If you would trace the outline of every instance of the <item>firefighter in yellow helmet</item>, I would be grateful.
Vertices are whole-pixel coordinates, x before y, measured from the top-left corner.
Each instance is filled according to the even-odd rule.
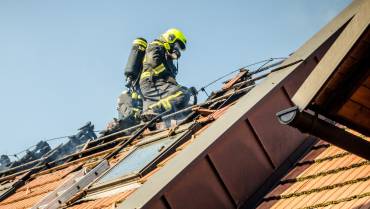
[[[143,69],[141,73],[139,82],[141,91],[143,98],[143,112],[142,116],[144,120],[149,120],[156,115],[166,111],[176,111],[187,106],[190,98],[190,93],[188,89],[178,84],[175,78],[177,74],[178,70],[173,61],[179,59],[181,55],[181,52],[185,50],[187,41],[185,36],[179,29],[172,28],[167,31],[157,39],[148,44],[143,63]]]

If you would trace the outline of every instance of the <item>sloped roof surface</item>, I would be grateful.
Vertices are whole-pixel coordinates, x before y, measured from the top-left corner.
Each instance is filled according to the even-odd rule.
[[[30,179],[26,181],[24,185],[16,190],[13,194],[0,203],[0,208],[13,208],[11,209],[30,208],[38,203],[42,209],[44,204],[40,202],[48,198],[53,192],[59,191],[56,195],[64,191],[58,189],[75,178],[83,172],[86,173],[99,163],[102,158],[107,154],[115,150],[114,146],[118,143],[126,140],[131,137],[126,135],[105,139],[100,139],[96,142],[92,142],[90,147],[80,153],[74,154],[69,158],[72,160],[65,163],[37,173],[32,175]],[[197,139],[197,135],[207,128],[208,124],[218,119],[231,105],[235,104],[233,97],[228,104],[223,107],[216,110],[198,109],[199,115],[198,120],[205,125],[199,128],[193,133],[191,138],[177,144],[172,152],[160,161],[156,163],[154,167],[147,170],[149,171],[133,178],[129,178],[115,182],[111,185],[95,188],[93,183],[93,191],[87,190],[80,194],[75,193],[76,197],[73,201],[68,203],[68,208],[111,208],[121,202],[143,184],[155,173],[159,170],[169,161],[187,146]],[[135,140],[112,158],[108,160],[109,166],[112,168],[124,159],[138,147],[146,143],[148,144],[175,136],[180,136],[187,132],[193,122],[191,121],[180,126],[173,127],[156,131],[151,131],[147,130],[142,136]],[[14,174],[10,172],[8,176],[3,176],[1,184],[1,191],[5,192],[27,172],[26,170]],[[238,79],[231,80],[222,92],[219,92],[220,95],[229,92],[229,88],[234,84],[241,81],[241,75],[246,75],[244,71],[237,75]],[[233,96],[238,94],[230,94]]]
[[[307,155],[301,160],[297,164],[285,177],[281,179],[277,187],[264,198],[263,202],[259,205],[258,209],[269,208],[274,208],[278,209],[287,208],[302,208],[306,209],[321,208],[354,208],[358,209],[362,208],[366,209],[370,208],[370,162],[364,159],[347,152],[337,147],[328,144],[321,141],[313,147]]]
[[[96,209],[105,208],[111,208],[122,202],[139,187],[147,181],[151,176],[162,168],[169,161],[190,144],[195,140],[197,140],[197,135],[201,133],[205,129],[210,125],[208,125],[201,129],[195,133],[190,140],[182,144],[177,147],[175,152],[170,155],[157,164],[155,168],[150,172],[143,176],[133,181],[129,181],[128,184],[119,186],[118,191],[114,191],[116,186],[112,186],[105,191],[99,192],[95,194],[90,195],[93,198],[89,198],[89,195],[85,198],[83,198],[70,206],[70,208],[76,209],[85,208],[92,208]],[[214,120],[221,116],[229,107],[225,107],[215,112],[209,116]],[[132,188],[131,185],[136,185]],[[124,188],[127,187],[127,189]]]
[[[250,79],[248,72],[243,70],[233,79],[229,80],[222,89],[211,96],[206,105],[189,108],[190,113],[180,124],[166,129],[164,123],[156,123],[158,130],[153,131],[147,130],[136,138],[124,131],[87,143],[79,153],[72,154],[53,164],[41,165],[42,169],[23,182],[23,176],[29,171],[23,170],[18,173],[8,173],[0,178],[0,193],[8,192],[12,185],[20,182],[24,184],[0,202],[0,208],[43,208],[83,208],[248,208],[252,208],[263,198],[258,208],[367,208],[370,203],[370,162],[321,141],[312,146],[318,140],[289,126],[279,124],[274,113],[294,105],[291,100],[297,90],[341,34],[345,25],[359,7],[359,3],[354,3],[339,16],[281,64],[282,67],[264,75],[264,80],[256,85]],[[102,165],[102,171],[93,170]],[[265,196],[277,182],[277,186]],[[144,147],[148,148],[148,152],[144,152]],[[305,156],[297,163],[301,156]]]
[[[75,173],[73,172],[77,167],[79,165],[75,165],[62,169],[49,173],[37,175],[36,177],[27,184],[22,187],[16,191],[16,193],[0,203],[0,209],[7,209],[11,208],[13,209],[28,208],[32,206],[48,193],[53,190],[57,187],[66,179],[72,176]]]

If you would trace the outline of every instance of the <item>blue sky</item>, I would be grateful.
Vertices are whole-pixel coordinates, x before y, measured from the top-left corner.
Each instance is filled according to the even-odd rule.
[[[293,52],[350,3],[350,0],[300,0],[260,1],[256,0],[224,1],[146,1],[129,1],[65,0],[61,1],[25,0],[0,0],[0,129],[1,133],[0,144],[0,154],[13,154],[44,139],[74,134],[78,128],[88,121],[92,121],[98,130],[102,129],[111,118],[116,116],[115,106],[117,97],[124,87],[123,70],[133,39],[140,36],[153,40],[168,28],[175,27],[182,29],[188,39],[188,47],[179,62],[178,83],[188,86],[200,87],[221,75],[253,62],[272,57],[283,57]],[[218,89],[219,85],[214,85],[210,90]]]

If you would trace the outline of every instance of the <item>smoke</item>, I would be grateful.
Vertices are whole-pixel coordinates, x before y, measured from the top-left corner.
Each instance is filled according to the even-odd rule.
[[[30,150],[27,150],[25,155],[21,158],[12,162],[7,155],[1,155],[0,160],[0,171],[4,171],[8,169],[16,168],[12,170],[12,174],[13,173],[30,168],[37,164],[37,160],[46,157],[49,162],[59,159],[63,157],[79,151],[88,140],[93,140],[97,138],[94,129],[94,125],[88,122],[83,127],[79,128],[77,134],[68,137],[69,140],[65,143],[60,144],[60,145],[53,149],[52,149],[48,142],[45,141],[41,141],[36,144],[34,149]],[[30,163],[31,161],[35,161],[34,163]]]
[[[97,137],[94,131],[94,125],[92,125],[90,121],[87,124],[82,127],[78,129],[80,131],[76,134],[68,137],[69,140],[65,143],[61,145],[49,156],[49,160],[53,161],[61,158],[65,156],[70,155],[81,150],[84,144],[89,140],[95,140]]]

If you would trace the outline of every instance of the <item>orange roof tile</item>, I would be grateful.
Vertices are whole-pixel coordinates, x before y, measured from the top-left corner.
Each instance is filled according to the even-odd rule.
[[[321,208],[352,208],[356,207],[360,208],[364,205],[370,206],[370,162],[359,157],[344,151],[334,146],[329,146],[313,159],[304,159],[299,162],[293,170],[282,179],[277,187],[265,197],[264,201],[259,206],[260,209],[265,208],[273,208],[277,209],[288,208],[302,208],[306,209]],[[299,172],[296,171],[305,166],[307,167]]]
[[[79,156],[72,161],[52,168],[48,170],[44,170],[36,174],[32,175],[30,179],[21,187],[16,190],[15,193],[8,197],[0,203],[0,209],[5,208],[27,208],[37,203],[50,192],[63,184],[70,176],[75,175],[75,171],[79,166],[83,165],[84,168],[88,169],[93,167],[100,161],[101,157],[115,150],[114,145],[123,141],[123,138],[128,138],[131,136],[124,136],[126,137],[118,137],[109,141],[104,139],[102,143],[107,144],[111,143],[113,146],[107,146],[107,148],[103,146],[91,147],[89,153],[80,154]],[[111,191],[104,194],[109,196],[102,196],[98,195],[94,196],[89,196],[80,200],[80,203],[74,204],[72,208],[110,208],[119,201],[121,201],[137,189],[135,188],[128,188],[127,190]],[[139,185],[144,183],[164,165],[180,152],[188,145],[192,143],[197,136],[202,130],[198,130],[190,139],[177,146],[173,153],[168,156],[159,163],[157,167],[145,174],[139,179],[135,177],[135,180]],[[159,130],[158,131],[148,132],[144,132],[141,137],[133,142],[121,152],[109,160],[109,165],[112,166],[116,164],[130,152],[135,144],[147,136],[151,136],[161,132],[161,134],[166,133]],[[203,117],[203,130],[209,127],[209,123],[217,119],[225,113],[229,107],[236,103],[233,101],[229,103],[224,102],[219,109],[210,111],[208,117]],[[229,87],[238,82],[243,80],[242,78],[245,73],[244,71],[231,81]],[[16,177],[10,177],[16,179],[20,176],[18,173]],[[227,91],[221,91],[217,93],[221,93],[223,94]],[[221,108],[224,104],[228,104],[223,107]],[[96,192],[91,190],[88,192]],[[236,95],[236,93],[230,96]]]
[[[90,200],[73,206],[72,209],[93,208],[112,208],[112,204],[114,204],[117,202],[121,201],[135,191],[137,189],[131,189],[131,190],[123,192],[118,193],[109,197],[99,198],[98,198],[94,200]],[[176,151],[164,159],[159,163],[158,162],[157,168],[156,168],[142,177],[138,180],[134,180],[140,183],[144,183],[155,173],[159,170],[169,161],[180,152],[185,147],[189,145],[195,138],[194,138],[187,141],[180,145]],[[226,111],[232,105],[229,105],[216,111],[209,116],[211,116],[215,119],[216,119],[223,115]],[[115,164],[129,153],[128,148],[127,150],[119,155],[116,159],[112,160],[111,160],[110,164],[113,165]],[[193,135],[195,135],[199,134],[197,133],[201,131],[204,129],[201,129]],[[208,128],[208,125],[204,126]]]
[[[35,204],[43,197],[48,193],[58,187],[63,180],[67,177],[74,175],[74,171],[78,165],[74,165],[54,172],[41,175],[37,175],[34,179],[30,181],[20,188],[12,195],[0,203],[0,209],[7,209],[11,208],[14,209],[23,208],[27,208]]]

